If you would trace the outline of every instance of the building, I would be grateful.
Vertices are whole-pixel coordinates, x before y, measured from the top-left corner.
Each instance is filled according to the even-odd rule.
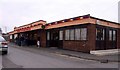
[[[88,14],[89,15],[85,15],[72,18],[62,20],[50,23],[47,24],[46,21],[41,20],[25,25],[19,27],[15,27],[13,31],[9,33],[10,35],[10,39],[13,43],[16,37],[24,36],[26,38],[28,37],[29,40],[32,41],[30,45],[36,45],[36,42],[38,38],[40,39],[41,43],[41,47],[57,47],[59,48],[71,50],[85,52],[89,52],[93,50],[103,50],[112,49],[116,49],[120,48],[120,24],[119,24],[115,22],[109,21],[102,19],[98,19],[100,18],[93,17]]]

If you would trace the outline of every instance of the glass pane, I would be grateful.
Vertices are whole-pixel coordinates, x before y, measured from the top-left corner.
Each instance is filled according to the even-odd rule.
[[[70,32],[70,40],[74,40],[74,29],[71,29]]]
[[[69,30],[65,30],[65,40],[69,40]]]
[[[10,35],[10,39],[12,39],[12,35]]]
[[[81,31],[81,40],[86,40],[87,38],[87,28],[82,28]]]
[[[105,32],[105,30],[103,29],[96,29],[96,40],[104,40]]]
[[[80,40],[80,29],[75,29],[75,40]]]
[[[110,30],[109,33],[109,40],[112,41],[112,30]]]
[[[50,32],[47,32],[47,40],[50,40]]]
[[[16,33],[14,36],[14,39],[16,39],[18,35]]]
[[[63,31],[60,31],[59,34],[59,39],[62,40],[63,40]]]
[[[113,41],[116,41],[116,31],[113,31]]]

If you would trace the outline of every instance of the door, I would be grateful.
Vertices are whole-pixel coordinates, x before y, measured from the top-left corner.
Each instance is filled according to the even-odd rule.
[[[108,32],[108,38],[107,45],[107,49],[116,49],[117,47],[117,31],[113,29],[109,29]]]
[[[56,30],[51,30],[47,32],[47,46],[50,47],[58,47],[59,45],[58,41],[59,43],[59,32]]]
[[[62,48],[63,46],[63,31],[61,30],[51,30],[47,32],[47,47],[55,47]]]
[[[117,30],[110,28],[100,28],[100,27],[96,29],[96,50],[101,50],[112,49],[116,49],[117,47]]]
[[[59,33],[58,32],[54,32],[51,34],[52,38],[51,43],[51,47],[58,47],[59,35]]]
[[[105,50],[106,48],[106,42],[105,29],[101,28],[97,28],[96,31],[96,50]]]

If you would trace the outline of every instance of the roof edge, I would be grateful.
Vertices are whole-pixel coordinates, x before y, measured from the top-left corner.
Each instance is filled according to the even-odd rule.
[[[120,25],[120,23],[107,20],[99,18],[98,18],[91,16],[89,17],[91,18],[103,21],[112,23]]]

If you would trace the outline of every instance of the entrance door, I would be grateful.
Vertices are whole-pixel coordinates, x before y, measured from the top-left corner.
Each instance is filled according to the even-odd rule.
[[[58,41],[59,43],[59,32],[54,30],[55,31],[52,30],[50,31],[48,31],[47,34],[47,46],[50,47],[58,47],[59,45]]]
[[[58,32],[54,32],[50,35],[52,36],[51,39],[52,37],[51,43],[51,47],[58,47],[59,35],[59,33]]]
[[[108,32],[108,38],[107,45],[107,49],[116,49],[117,47],[117,31],[113,29],[109,29]]]
[[[48,31],[47,34],[47,46],[50,47],[55,47],[62,48],[63,46],[63,31],[55,30],[54,31],[52,30],[50,31]]]
[[[105,50],[106,48],[106,42],[105,29],[99,28],[97,28],[96,31],[96,50]]]
[[[101,50],[112,49],[116,49],[117,47],[117,31],[115,29],[105,28],[97,28],[96,31],[96,50]]]

